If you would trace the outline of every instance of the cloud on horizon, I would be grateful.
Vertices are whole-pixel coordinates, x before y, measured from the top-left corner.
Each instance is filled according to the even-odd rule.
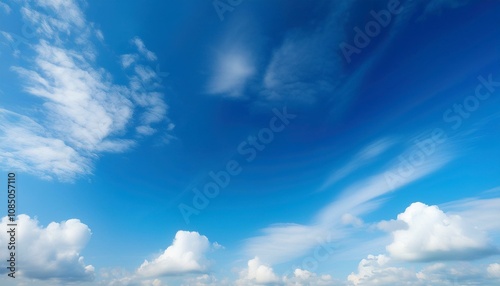
[[[83,258],[80,254],[90,239],[91,235],[91,231],[88,226],[82,223],[77,219],[71,219],[58,223],[53,221],[45,227],[41,226],[36,218],[32,219],[28,215],[22,214],[17,217],[17,236],[18,244],[22,246],[22,251],[18,251],[18,265],[22,265],[19,270],[18,274],[21,278],[26,279],[49,280],[54,279],[61,282],[90,281],[94,280],[94,267],[91,265],[86,265]],[[0,243],[5,246],[9,240],[8,234],[4,231],[0,233]],[[1,219],[0,228],[7,230],[9,221],[8,217],[6,216]],[[7,260],[7,252],[2,251],[0,257],[3,262]],[[5,273],[5,267],[2,267],[1,273]]]
[[[178,231],[171,245],[160,255],[151,261],[146,260],[137,270],[138,274],[145,277],[154,277],[192,273],[203,272],[208,269],[208,262],[205,255],[211,247],[207,237],[199,234],[198,232]]]
[[[411,183],[440,169],[451,159],[451,155],[441,152],[442,148],[435,152],[432,157],[428,157],[406,173],[401,173],[401,162],[393,159],[384,170],[353,183],[342,191],[338,197],[314,214],[312,223],[304,225],[290,223],[284,224],[275,224],[263,229],[263,235],[253,237],[245,241],[244,253],[249,256],[257,256],[267,263],[278,263],[301,257],[319,245],[331,243],[344,237],[351,232],[351,224],[346,224],[346,215],[351,217],[351,222],[361,222],[360,217],[380,207],[381,201],[376,199],[395,191]],[[380,150],[372,153],[366,151],[372,148],[365,147],[363,152],[359,153],[353,157],[364,156],[376,157],[381,154]],[[397,157],[406,157],[419,149],[415,146],[410,146]],[[387,174],[397,174],[397,180],[388,180]],[[346,168],[352,165],[352,161],[347,163]],[[371,144],[367,146],[375,146]]]

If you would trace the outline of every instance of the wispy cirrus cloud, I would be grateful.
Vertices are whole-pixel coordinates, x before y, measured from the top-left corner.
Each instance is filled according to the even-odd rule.
[[[171,123],[167,116],[168,107],[163,98],[163,94],[158,91],[162,86],[162,77],[168,76],[168,73],[162,73],[159,69],[159,64],[156,65],[156,70],[143,63],[144,60],[151,61],[156,61],[156,55],[147,49],[142,40],[137,37],[131,40],[132,45],[136,48],[136,53],[130,54],[125,54],[120,57],[121,66],[129,73],[129,87],[130,97],[136,108],[142,111],[135,128],[136,133],[141,136],[150,136],[158,131],[153,125],[167,120],[165,131],[172,131],[173,128],[168,127]]]
[[[236,98],[242,96],[247,83],[250,77],[254,75],[255,69],[253,66],[252,59],[248,52],[243,49],[237,48],[233,48],[233,51],[226,51],[217,56],[217,58],[213,74],[208,84],[207,91],[210,94],[221,94]]]
[[[365,27],[369,13],[359,15],[358,6],[354,1],[334,1],[321,8],[329,10],[324,16],[315,18],[310,25],[300,28],[295,27],[286,32],[281,40],[272,49],[270,56],[256,53],[249,58],[243,49],[239,49],[236,56],[232,55],[231,46],[224,44],[220,50],[229,51],[217,61],[209,81],[207,92],[211,94],[221,94],[231,97],[239,97],[247,90],[258,90],[257,100],[264,102],[293,102],[301,104],[313,104],[322,100],[330,104],[340,114],[356,96],[356,92],[365,76],[385,53],[405,25],[418,13],[426,14],[438,12],[443,9],[460,7],[466,4],[469,0],[435,0],[426,2],[412,1],[383,1],[376,3],[382,9],[386,9],[385,5],[394,5],[399,7],[402,12],[391,16],[390,22],[381,32],[376,44],[371,44],[357,61],[355,70],[349,67],[340,51],[333,50],[343,42],[352,42],[354,27]],[[225,38],[234,38],[234,34],[228,32]],[[254,81],[244,80],[251,77],[256,79]],[[235,24],[246,23],[244,19]],[[375,9],[373,13],[379,12]]]
[[[372,143],[359,152],[345,165],[341,168],[334,171],[322,185],[319,189],[319,191],[322,191],[336,183],[372,160],[390,148],[395,142],[387,137],[383,139],[377,140]]]
[[[132,42],[135,46],[141,55],[143,55],[147,60],[152,61],[156,61],[157,59],[157,58],[156,54],[151,51],[147,49],[144,43],[140,38],[136,37],[135,36],[132,40]]]
[[[262,230],[264,234],[246,240],[245,253],[250,256],[257,256],[268,263],[279,263],[303,256],[314,247],[326,242],[330,243],[346,236],[349,232],[349,226],[345,224],[346,214],[356,218],[377,208],[381,202],[376,199],[401,188],[415,181],[440,169],[450,160],[450,156],[437,153],[396,183],[388,181],[386,174],[398,172],[400,166],[397,161],[389,163],[386,169],[349,186],[333,201],[314,214],[312,222],[306,225],[288,224],[280,224],[272,225]],[[414,152],[417,147],[411,146],[399,156]],[[360,152],[355,156],[366,156],[373,153]],[[371,149],[367,147],[365,151]]]
[[[35,48],[37,55],[34,68],[12,67],[25,81],[25,91],[44,100],[44,106],[49,112],[44,125],[52,129],[52,135],[80,149],[91,151],[105,151],[100,144],[106,136],[115,131],[123,130],[131,117],[133,108],[132,103],[123,94],[119,86],[115,86],[105,79],[108,75],[92,68],[85,59],[75,51],[54,46],[45,41],[41,41]],[[111,144],[107,146],[123,149],[123,146],[115,146]],[[118,141],[117,145],[125,144]],[[113,148],[107,151],[116,150]]]
[[[5,3],[4,3],[0,1],[0,7],[5,13],[10,14],[11,10],[10,6]]]
[[[45,179],[49,179],[54,176],[62,180],[70,180],[76,174],[91,173],[91,159],[81,154],[72,147],[66,144],[63,140],[47,136],[47,129],[28,117],[4,109],[0,109],[0,140],[10,143],[0,145],[0,163],[6,168],[34,174]]]
[[[492,231],[496,232],[500,231],[500,221],[496,218],[500,216],[500,198],[469,198],[461,200],[450,202],[440,205],[441,208],[453,214],[461,216],[463,220],[470,224],[473,224],[476,229],[483,231]]]
[[[22,88],[25,92],[41,100],[42,110],[35,103],[30,107],[37,112],[29,112],[30,119],[24,114],[16,114],[6,109],[1,113],[7,121],[1,125],[0,137],[5,138],[15,133],[18,143],[2,147],[3,151],[0,160],[6,169],[15,168],[49,179],[56,177],[64,181],[71,181],[77,176],[91,173],[93,161],[100,152],[124,152],[136,144],[135,140],[126,137],[131,127],[135,127],[136,134],[143,136],[154,134],[157,130],[156,125],[164,123],[163,131],[168,132],[167,106],[162,91],[160,75],[150,67],[140,62],[141,57],[149,61],[157,61],[156,55],[147,49],[143,41],[136,36],[131,42],[138,52],[134,55],[121,57],[124,67],[133,66],[128,86],[115,84],[110,73],[95,62],[98,52],[93,43],[94,40],[103,41],[102,31],[95,28],[95,24],[87,22],[78,1],[25,0],[20,2],[20,11],[25,21],[31,25],[39,40],[29,45],[33,52],[21,55],[26,64],[11,67],[11,71],[16,72],[23,81]],[[10,34],[2,32],[7,39]]]

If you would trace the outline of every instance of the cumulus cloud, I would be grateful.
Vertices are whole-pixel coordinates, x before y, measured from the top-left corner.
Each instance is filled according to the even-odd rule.
[[[466,259],[473,259],[496,253],[496,251],[490,244],[485,232],[479,230],[472,225],[467,225],[459,215],[450,215],[445,213],[436,206],[428,206],[422,203],[413,203],[402,213],[397,216],[397,220],[405,223],[408,228],[396,230],[392,232],[393,238],[393,242],[387,246],[387,250],[393,257],[404,260],[411,261],[461,260]]]
[[[159,278],[151,277],[152,278],[137,275],[126,270],[122,268],[103,268],[99,271],[100,276],[98,281],[98,285],[105,286],[167,286],[166,282]]]
[[[498,285],[500,279],[490,274],[490,270],[493,269],[495,264],[491,264],[486,268],[476,266],[469,263],[436,263],[424,266],[421,270],[415,270],[414,267],[408,268],[397,265],[396,261],[384,255],[368,255],[367,259],[362,259],[358,266],[358,272],[350,274],[347,279],[348,285],[362,286],[360,285],[379,286],[384,285],[388,286],[393,285],[423,286],[428,285],[439,286],[462,285],[480,285],[491,286]]]
[[[344,237],[351,231],[346,228],[350,225],[361,226],[362,222],[360,216],[378,207],[382,201],[375,199],[396,190],[421,178],[437,170],[446,164],[449,160],[448,156],[443,156],[438,152],[418,166],[413,167],[412,171],[404,176],[398,176],[396,183],[388,182],[386,173],[397,173],[400,167],[399,162],[392,163],[383,171],[349,186],[333,201],[328,204],[315,214],[312,223],[305,225],[300,225],[291,223],[285,224],[276,224],[263,229],[264,234],[247,240],[245,248],[247,255],[257,256],[271,263],[280,263],[303,255],[322,244],[331,243]],[[361,157],[375,156],[379,151],[371,153],[362,152]],[[405,155],[409,153],[416,147],[410,147],[401,154]]]
[[[240,272],[240,279],[236,280],[236,285],[246,286],[249,285],[267,285],[280,282],[279,277],[275,274],[273,269],[269,266],[262,263],[258,257],[256,257],[248,261],[247,265],[248,265],[247,269]]]
[[[17,237],[18,245],[22,246],[22,251],[18,251],[18,265],[22,265],[19,271],[19,275],[24,278],[44,280],[53,279],[69,282],[74,281],[89,281],[94,279],[94,267],[91,265],[86,265],[83,257],[80,253],[88,242],[91,236],[91,232],[87,225],[83,224],[77,219],[72,219],[58,223],[52,222],[45,227],[39,225],[37,220],[31,218],[27,215],[22,214],[17,217]],[[6,231],[0,232],[0,243],[7,246],[8,237]],[[9,217],[3,217],[0,226],[3,230],[8,229]],[[0,256],[3,266],[7,258],[7,252],[1,251]],[[2,267],[2,271],[5,271],[6,267]]]
[[[489,277],[485,268],[475,266],[467,263],[455,264],[435,263],[425,267],[421,271],[417,272],[417,275],[420,280],[424,282],[420,285],[480,285],[491,286],[498,285],[499,280],[493,277]]]
[[[318,275],[310,271],[297,268],[290,277],[286,276],[283,279],[284,285],[289,286],[295,286],[318,285],[327,285],[331,286],[336,285],[340,285],[340,283],[335,282],[330,275]]]
[[[176,234],[172,244],[159,256],[151,261],[146,260],[138,269],[137,274],[148,277],[158,276],[177,275],[181,274],[206,271],[208,267],[208,262],[205,257],[205,253],[210,249],[210,244],[208,238],[196,232],[182,231],[178,231]]]
[[[215,277],[214,275],[204,274],[202,275],[185,279],[182,283],[181,286],[208,286],[231,285],[227,279],[220,280]]]
[[[389,265],[390,258],[384,255],[380,255],[376,256],[372,255],[368,255],[367,259],[362,259],[358,266],[358,272],[350,274],[347,279],[350,284],[355,285],[408,285],[408,282],[414,282],[418,281],[416,274],[406,269],[395,267]]]

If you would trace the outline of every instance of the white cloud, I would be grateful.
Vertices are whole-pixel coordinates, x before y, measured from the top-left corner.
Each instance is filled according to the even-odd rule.
[[[240,279],[236,280],[236,285],[246,286],[253,285],[264,285],[275,284],[280,281],[279,277],[276,275],[271,267],[262,263],[258,257],[256,257],[248,261],[247,265],[248,265],[247,269],[240,272]]]
[[[54,222],[50,223],[47,227],[41,227],[36,219],[32,219],[26,215],[19,215],[17,223],[17,236],[18,246],[22,248],[17,252],[18,255],[19,275],[24,278],[37,279],[43,280],[52,279],[60,280],[68,282],[73,281],[88,281],[94,279],[94,267],[91,265],[85,265],[84,260],[80,253],[88,242],[91,236],[91,232],[87,225],[83,224],[77,219],[72,219],[58,223]],[[0,243],[7,246],[8,237],[5,230],[0,233]],[[0,224],[0,228],[4,230],[8,229],[8,217],[3,217]],[[3,250],[0,254],[1,261],[7,261],[7,253]],[[3,272],[6,267],[2,267]]]
[[[100,29],[96,29],[95,32],[95,34],[98,40],[101,40],[99,41],[103,42],[105,38],[104,39],[104,35],[103,33]]]
[[[214,250],[225,249],[225,248],[224,246],[219,244],[218,242],[214,242],[213,244],[212,242],[212,247]]]
[[[4,31],[0,31],[0,35],[1,33],[2,35],[7,41],[11,43],[15,41],[14,40],[11,34],[8,33]]]
[[[111,133],[123,130],[130,119],[132,114],[132,104],[121,92],[120,88],[106,81],[107,75],[94,69],[75,51],[52,46],[45,41],[36,46],[37,57],[35,70],[30,70],[18,67],[12,68],[25,78],[25,91],[46,101],[44,105],[50,113],[48,120],[55,134],[60,138],[79,149],[95,150],[100,142]]]
[[[154,61],[158,59],[157,58],[156,54],[151,51],[147,49],[144,43],[141,38],[135,37],[132,40],[132,42],[135,46],[141,55],[143,55],[146,59],[150,61]]]
[[[141,125],[145,125],[147,127],[151,127],[151,124],[158,123],[164,120],[166,117],[168,106],[163,100],[162,94],[158,92],[148,92],[143,89],[136,90],[133,86],[134,91],[132,94],[132,98],[137,106],[142,108],[143,112],[140,117],[139,116]]]
[[[10,67],[23,79],[22,86],[25,92],[38,98],[32,105],[25,107],[25,115],[2,109],[0,116],[7,120],[0,123],[0,138],[16,135],[15,143],[1,146],[0,163],[7,169],[14,168],[31,173],[46,179],[58,178],[59,180],[70,181],[79,176],[91,173],[93,162],[101,152],[124,152],[136,143],[132,140],[124,138],[132,128],[141,136],[150,135],[156,132],[153,124],[161,123],[167,116],[167,106],[160,91],[162,87],[158,82],[158,76],[150,67],[135,65],[128,87],[117,85],[112,82],[112,76],[104,69],[98,66],[95,61],[97,53],[91,39],[99,38],[102,32],[86,21],[84,14],[76,1],[39,0],[22,2],[21,13],[39,40],[31,45],[35,53],[24,54],[26,65],[21,67]],[[143,41],[136,37],[133,42],[139,51],[149,59],[156,59],[155,55],[145,47]],[[132,65],[135,61],[136,56],[124,56],[121,64]],[[9,40],[9,34],[1,33]]]
[[[322,185],[319,190],[324,190],[347,176],[362,166],[366,164],[371,160],[377,157],[394,145],[394,141],[387,138],[383,138],[375,141],[365,147],[355,155],[353,157],[350,161],[339,169],[334,171],[325,181]]]
[[[245,52],[235,48],[233,51],[229,51],[225,50],[224,54],[219,55],[214,69],[214,73],[209,83],[207,92],[210,94],[224,94],[233,97],[238,97],[242,96],[248,80],[254,73],[254,69],[251,57]]]
[[[138,269],[137,274],[148,277],[158,276],[175,275],[196,272],[202,272],[207,270],[208,264],[204,254],[209,250],[210,246],[208,238],[196,232],[178,231],[176,234],[172,244],[158,257],[151,261],[146,260]]]
[[[323,286],[330,285],[328,286],[338,285],[342,285],[339,283],[334,281],[330,275],[321,275],[319,276],[315,273],[305,270],[298,268],[294,270],[292,277],[283,277],[284,285],[289,286],[299,286],[316,285]]]
[[[68,1],[38,0],[31,1],[26,1],[25,4],[21,9],[21,13],[26,21],[28,22],[38,35],[61,42],[61,36],[69,36],[73,34],[80,42],[83,38],[79,36],[84,37],[88,36],[88,32],[85,28],[86,23],[84,15],[82,11],[76,2],[72,0]],[[80,35],[76,32],[80,30]]]
[[[397,219],[407,224],[408,228],[396,230],[392,233],[393,237],[393,242],[387,246],[387,250],[393,257],[404,260],[411,261],[459,260],[472,259],[496,253],[496,251],[490,244],[485,232],[479,230],[471,225],[467,225],[460,216],[447,214],[442,211],[436,206],[430,206],[420,203],[413,203],[402,213],[398,215]]]
[[[347,213],[345,214],[341,216],[341,220],[342,224],[347,225],[351,225],[357,227],[359,227],[363,225],[363,220],[351,214]]]
[[[227,279],[222,280],[218,280],[214,275],[204,274],[199,276],[185,279],[181,285],[182,286],[212,286],[227,285],[231,285]]]
[[[398,230],[406,229],[409,227],[408,226],[404,221],[398,220],[391,220],[387,221],[382,221],[376,224],[376,228],[386,232],[392,232]]]
[[[168,285],[162,280],[157,278],[153,278],[149,279],[144,277],[140,277],[127,271],[122,268],[114,268],[110,269],[104,268],[100,270],[100,278],[102,279],[96,280],[96,284],[102,286],[164,286]]]
[[[83,13],[80,8],[76,2],[72,0],[68,1],[52,0],[37,0],[33,2],[42,7],[51,9],[56,15],[62,19],[67,23],[72,23],[79,27],[81,27],[86,23]]]
[[[133,54],[123,54],[125,55],[121,55],[120,60],[121,60],[121,64],[123,68],[127,68],[137,60],[137,55]]]
[[[435,263],[425,267],[420,271],[416,273],[418,278],[422,281],[422,285],[492,285],[490,286],[498,285],[498,281],[495,282],[495,279],[491,279],[483,268],[479,268],[473,265],[467,263],[455,264]]]
[[[134,69],[136,74],[138,75],[142,83],[147,83],[151,81],[157,76],[155,72],[149,67],[141,65],[137,65]]]
[[[406,269],[390,266],[388,266],[390,259],[384,255],[373,256],[375,255],[368,255],[367,259],[362,259],[358,266],[358,273],[352,273],[347,277],[348,282],[354,285],[417,285],[413,283],[418,281],[416,274]]]
[[[348,285],[363,286],[361,285],[374,286],[379,286],[384,285],[388,286],[395,285],[422,286],[432,285],[437,286],[466,285],[477,285],[492,286],[497,285],[500,281],[497,277],[490,275],[491,264],[486,268],[468,263],[437,263],[426,265],[420,270],[415,270],[415,267],[408,268],[397,265],[396,261],[384,255],[368,255],[367,259],[362,259],[358,266],[358,272],[350,274],[347,279]]]
[[[387,181],[385,174],[389,172],[396,173],[400,167],[398,162],[392,164],[384,171],[350,185],[333,201],[324,207],[314,215],[314,219],[309,225],[287,224],[279,224],[268,227],[263,230],[264,234],[247,240],[245,247],[246,254],[250,256],[257,256],[271,263],[280,263],[299,257],[309,252],[313,253],[312,249],[326,243],[331,243],[344,237],[351,231],[345,223],[350,218],[350,224],[362,223],[356,219],[379,206],[382,201],[375,201],[376,198],[403,187],[441,168],[450,159],[437,152],[433,156],[428,158],[419,166],[415,166],[411,172],[400,177],[396,184],[392,184]],[[401,154],[411,153],[415,148],[411,147]]]
[[[167,130],[170,131],[171,131],[175,128],[175,124],[171,123],[170,122],[167,126]]]
[[[27,117],[0,108],[0,140],[11,143],[0,145],[0,163],[5,166],[9,166],[17,170],[32,173],[46,179],[50,179],[53,175],[62,180],[71,180],[75,174],[82,174],[91,172],[90,159],[81,155],[73,148],[69,146],[62,140],[46,136],[47,130]]]
[[[150,136],[158,131],[150,125],[163,121],[166,118],[168,107],[163,98],[163,94],[155,90],[162,87],[160,77],[165,76],[165,73],[160,73],[158,64],[156,71],[150,67],[138,63],[139,54],[126,54],[121,56],[121,63],[123,68],[131,67],[133,73],[130,77],[130,82],[129,82],[131,97],[137,107],[142,108],[142,113],[140,117],[140,126],[135,127],[137,134],[143,136]],[[140,38],[135,37],[132,41],[142,55],[146,56],[151,61],[156,60],[156,56],[148,50]],[[167,133],[173,129],[167,128]]]
[[[500,220],[496,219],[500,216],[500,198],[483,199],[473,198],[465,199],[448,203],[441,205],[441,208],[455,214],[460,215],[467,224],[472,224],[479,229],[485,231],[500,231]]]
[[[245,251],[247,255],[257,255],[263,259],[272,263],[277,263],[286,261],[289,259],[301,256],[314,246],[318,244],[318,238],[327,235],[317,228],[316,227],[296,224],[280,224],[276,225],[272,225],[262,230],[263,235],[251,238],[247,242]]]
[[[500,264],[498,263],[494,263],[489,265],[488,264],[487,271],[488,275],[490,275],[492,277],[500,278]]]
[[[137,126],[136,128],[136,132],[139,134],[147,136],[154,134],[156,131],[155,129],[149,126],[144,126],[144,125],[142,126]]]

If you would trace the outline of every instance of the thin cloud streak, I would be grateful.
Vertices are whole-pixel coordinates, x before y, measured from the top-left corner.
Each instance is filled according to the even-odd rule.
[[[347,235],[350,230],[343,225],[342,220],[343,215],[348,214],[356,216],[361,216],[379,207],[382,201],[373,201],[382,196],[402,188],[415,181],[440,169],[449,161],[451,157],[436,154],[434,157],[430,158],[410,175],[401,180],[395,185],[388,182],[386,178],[386,172],[398,172],[399,164],[393,164],[382,172],[356,183],[345,189],[338,198],[323,208],[315,215],[312,223],[308,225],[274,225],[264,229],[264,234],[247,240],[245,247],[245,253],[250,256],[257,256],[269,263],[281,263],[304,255],[313,247],[319,244],[327,238],[337,240]],[[410,147],[403,154],[412,152],[416,147]]]

